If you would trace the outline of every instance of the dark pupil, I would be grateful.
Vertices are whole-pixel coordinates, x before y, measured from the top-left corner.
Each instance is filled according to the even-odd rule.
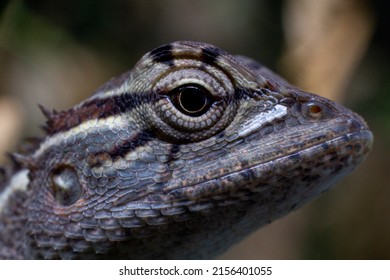
[[[185,114],[192,116],[199,116],[205,113],[211,106],[211,102],[207,90],[200,86],[196,85],[186,85],[178,88],[174,90],[174,101],[175,105],[179,110]]]

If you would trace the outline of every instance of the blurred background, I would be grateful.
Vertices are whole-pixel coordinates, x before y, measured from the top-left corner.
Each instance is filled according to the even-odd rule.
[[[143,54],[156,47],[175,40],[195,40],[211,43],[233,54],[243,54],[260,61],[303,89],[338,101],[362,115],[369,124],[375,135],[374,148],[368,159],[337,187],[314,202],[254,233],[219,258],[224,259],[390,259],[390,253],[390,115],[389,42],[390,36],[389,1],[379,0],[368,1],[360,0],[287,0],[281,1],[235,0],[151,0],[115,1],[93,0],[76,1],[62,0],[53,1],[43,0],[2,0],[0,4],[0,154],[15,150],[22,139],[43,134],[39,127],[45,121],[36,104],[51,108],[66,109],[83,100],[108,79],[130,69]],[[6,156],[0,156],[0,164],[6,163]]]

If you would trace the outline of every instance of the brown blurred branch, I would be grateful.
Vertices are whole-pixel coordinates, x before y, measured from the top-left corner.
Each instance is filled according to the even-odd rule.
[[[283,65],[295,84],[308,91],[314,92],[332,99],[341,101],[345,98],[343,95],[356,66],[365,52],[373,32],[373,18],[369,10],[358,0],[319,0],[315,1],[309,0],[287,0],[285,7],[285,30],[287,43]]]
[[[5,162],[5,157],[4,152],[12,150],[10,149],[15,148],[15,141],[19,136],[22,124],[22,113],[21,106],[14,101],[9,98],[1,98],[0,101],[0,165]]]

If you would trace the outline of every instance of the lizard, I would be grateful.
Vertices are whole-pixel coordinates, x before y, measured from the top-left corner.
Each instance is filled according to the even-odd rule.
[[[112,79],[79,104],[67,110],[58,111],[41,108],[47,119],[44,136],[21,152],[11,154],[11,162],[0,170],[0,258],[7,259],[209,259],[217,256],[255,230],[297,209],[327,191],[353,170],[367,155],[373,143],[373,135],[362,117],[337,103],[293,86],[260,63],[244,56],[232,55],[221,49],[206,43],[187,41],[178,41],[157,48],[145,54],[130,71]]]

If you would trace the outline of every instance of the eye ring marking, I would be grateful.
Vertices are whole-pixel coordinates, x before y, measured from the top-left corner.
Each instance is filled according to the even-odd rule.
[[[62,165],[52,170],[50,177],[51,182],[51,186],[55,200],[62,206],[70,206],[76,202],[82,197],[83,193],[83,189],[80,183],[78,174],[74,168],[66,165]]]
[[[170,98],[174,106],[181,112],[186,115],[193,117],[198,117],[206,113],[210,108],[214,102],[214,100],[209,92],[203,87],[199,85],[193,84],[187,84],[178,87],[172,90],[170,94]]]

